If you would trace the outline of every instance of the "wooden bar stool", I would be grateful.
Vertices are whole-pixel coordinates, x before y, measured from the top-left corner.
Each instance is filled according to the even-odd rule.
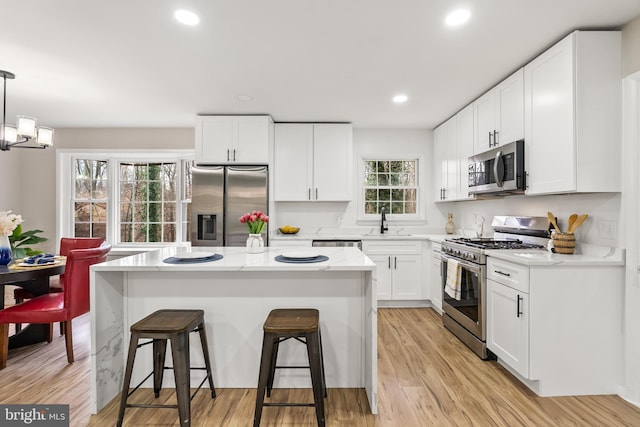
[[[216,397],[204,324],[204,310],[159,310],[130,326],[131,335],[117,425],[121,426],[123,421],[125,409],[130,407],[153,408],[178,408],[181,427],[190,426],[190,402],[208,378],[212,398]],[[164,369],[173,369],[176,387],[177,405],[135,404],[127,404],[127,399],[148,379],[153,375],[155,398],[159,397],[162,384]],[[137,348],[153,343],[153,371],[149,374],[129,393],[129,387]],[[190,367],[189,332],[199,332],[206,367]],[[206,370],[207,375],[202,381],[192,396],[190,396],[190,370]],[[171,340],[171,348],[173,363],[173,367],[164,366],[166,353],[167,340]],[[153,339],[138,345],[139,340],[146,338]]]
[[[263,326],[264,334],[254,419],[254,427],[259,427],[263,406],[294,406],[315,407],[318,427],[325,427],[324,404],[323,398],[327,396],[319,321],[319,313],[317,309],[274,309],[269,314]],[[264,403],[265,393],[270,397],[276,368],[310,369],[314,399],[314,403]],[[279,343],[292,338],[306,345],[309,362],[309,366],[280,366],[276,365]]]

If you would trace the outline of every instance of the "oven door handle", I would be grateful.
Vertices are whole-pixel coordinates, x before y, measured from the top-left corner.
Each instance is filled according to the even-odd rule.
[[[481,265],[467,262],[458,258],[452,257],[441,253],[441,260],[446,262],[450,259],[452,259],[458,261],[461,266],[462,267],[479,275],[481,274]]]

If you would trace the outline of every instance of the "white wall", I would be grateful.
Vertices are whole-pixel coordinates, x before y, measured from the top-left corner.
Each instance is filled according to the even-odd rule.
[[[10,210],[17,214],[21,214],[22,208],[22,192],[20,191],[21,179],[21,167],[20,162],[22,150],[13,148],[13,150],[0,152],[0,180],[3,184],[0,190],[0,211],[5,211]]]
[[[357,192],[359,179],[357,165],[363,154],[379,154],[383,155],[414,154],[422,156],[424,160],[420,178],[426,189],[424,196],[427,215],[425,220],[412,224],[422,226],[428,225],[436,214],[434,205],[430,202],[434,195],[430,192],[431,186],[432,142],[433,132],[423,129],[354,129],[353,134],[354,167],[353,176],[354,201],[348,203],[342,202],[279,202],[275,204],[276,212],[271,215],[274,226],[279,227],[285,225],[299,226],[306,230],[321,228],[349,228],[375,225],[371,222],[357,222],[357,203],[355,198],[360,196]],[[392,222],[388,226],[395,226]]]
[[[486,220],[484,230],[484,235],[490,236],[492,232],[490,225],[492,217],[498,215],[546,216],[549,211],[557,217],[561,229],[566,230],[569,215],[573,213],[581,214],[585,213],[589,215],[589,219],[575,232],[578,243],[586,243],[618,247],[622,246],[621,230],[621,193],[606,193],[602,194],[592,193],[590,194],[556,195],[552,196],[509,196],[497,199],[459,202],[437,203],[440,214],[439,220],[443,231],[446,220],[446,215],[449,211],[454,214],[454,221],[457,229],[474,230],[474,214],[483,215]],[[605,235],[603,229],[603,224],[612,226],[616,229],[613,236]]]

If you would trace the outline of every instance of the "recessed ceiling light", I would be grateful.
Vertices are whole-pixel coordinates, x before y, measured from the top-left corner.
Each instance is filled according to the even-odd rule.
[[[393,102],[396,103],[403,103],[407,101],[408,100],[408,96],[403,94],[401,94],[393,97]]]
[[[244,94],[241,94],[237,96],[237,99],[240,101],[251,101],[253,99],[252,96]]]
[[[177,10],[174,15],[177,20],[183,24],[191,26],[196,26],[199,22],[199,17],[194,13],[190,11],[184,10]]]
[[[468,21],[470,17],[470,11],[466,9],[458,9],[448,14],[445,21],[448,26],[458,26]]]

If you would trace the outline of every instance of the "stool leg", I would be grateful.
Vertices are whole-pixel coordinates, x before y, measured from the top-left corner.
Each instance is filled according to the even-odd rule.
[[[137,347],[138,337],[136,333],[132,333],[130,339],[129,349],[122,390],[121,394],[120,405],[117,423],[117,427],[121,427],[122,426],[126,403],[129,391],[130,382],[135,359],[136,351]]]
[[[158,399],[162,385],[166,355],[166,351],[167,339],[153,339],[153,360],[154,382],[154,396]]]
[[[309,361],[313,391],[318,427],[325,427],[324,404],[323,388],[322,379],[319,342],[319,336],[317,332],[313,333],[305,334],[307,345],[307,349]]]
[[[278,339],[274,334],[264,333],[262,350],[257,391],[255,412],[254,417],[254,427],[259,427],[260,423],[264,400],[265,392],[268,380],[270,369],[270,365],[272,358],[272,354],[274,347],[274,341]]]
[[[190,426],[190,373],[189,366],[190,360],[188,332],[177,336],[171,339],[171,344],[173,363],[179,414],[181,427],[186,427]]]
[[[269,373],[269,377],[267,383],[267,388],[266,393],[267,397],[271,397],[271,392],[273,385],[274,380],[277,361],[277,357],[279,348],[280,339],[278,338],[274,340],[273,349],[271,359]]]
[[[322,341],[321,336],[321,331],[319,327],[318,329],[319,351],[320,354],[321,370],[322,379],[323,395],[326,399],[327,397],[327,391],[326,382],[325,371],[323,353]]]
[[[204,322],[198,326],[200,339],[203,351],[205,362],[206,371],[208,376],[209,384],[211,390],[211,394],[212,398],[216,398],[216,393],[214,385],[211,366],[208,346],[204,324]]]

